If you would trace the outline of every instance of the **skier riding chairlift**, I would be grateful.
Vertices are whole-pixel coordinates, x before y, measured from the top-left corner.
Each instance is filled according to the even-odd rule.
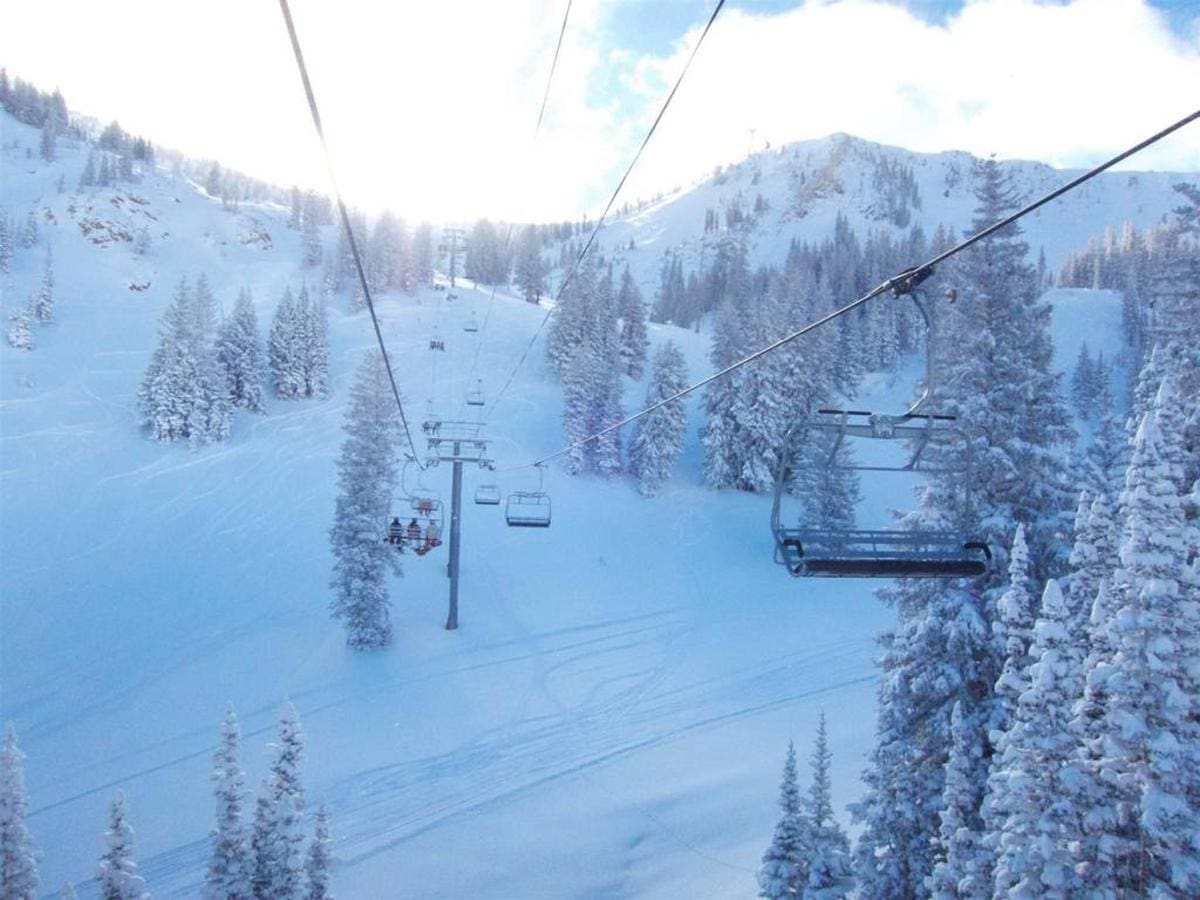
[[[431,520],[427,527],[425,535],[425,543],[424,548],[426,552],[440,546],[440,530],[436,520]]]
[[[392,545],[402,552],[404,543],[404,528],[400,521],[399,517],[393,517],[388,528],[387,542]]]

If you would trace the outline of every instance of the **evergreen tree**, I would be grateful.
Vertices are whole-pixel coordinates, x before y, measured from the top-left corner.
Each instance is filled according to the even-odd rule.
[[[620,319],[620,354],[625,366],[625,373],[636,380],[640,380],[644,371],[647,354],[648,343],[645,305],[642,300],[640,292],[634,282],[627,266],[622,276],[617,298],[617,313]]]
[[[105,834],[107,849],[100,859],[97,876],[103,900],[146,900],[150,895],[144,891],[144,880],[136,871],[134,832],[126,820],[125,798],[123,793],[117,792],[110,807],[109,826]]]
[[[936,849],[937,860],[927,886],[933,900],[958,900],[962,898],[986,898],[991,896],[991,884],[979,884],[975,877],[977,872],[986,869],[981,842],[982,823],[979,812],[982,801],[981,783],[977,774],[982,766],[982,736],[971,729],[979,721],[966,718],[963,714],[962,701],[957,701],[954,706],[951,718],[952,746],[946,769]]]
[[[536,226],[528,225],[522,230],[516,251],[516,275],[517,285],[526,301],[533,303],[538,302],[545,287],[546,268],[541,255],[541,240]]]
[[[829,751],[824,712],[819,719],[812,761],[813,780],[810,790],[807,812],[809,834],[806,863],[807,875],[802,893],[805,900],[833,900],[846,897],[853,888],[848,839],[834,817],[832,805],[832,791],[829,770],[832,756]]]
[[[305,900],[333,900],[329,891],[329,871],[332,853],[329,826],[329,811],[323,804],[318,810],[316,817],[313,837],[309,847],[305,868],[308,886]]]
[[[203,291],[194,291],[182,280],[171,303],[166,309],[160,322],[159,343],[150,361],[138,394],[138,402],[143,424],[156,441],[188,440],[192,445],[228,438],[230,424],[230,409],[224,381],[220,376],[209,340],[211,333],[206,330],[213,314],[207,307],[211,300],[211,294],[206,301]]]
[[[998,674],[984,601],[968,585],[916,579],[903,581],[882,596],[896,605],[900,619],[894,632],[884,637],[876,742],[864,775],[867,793],[851,810],[865,828],[855,848],[855,868],[861,897],[882,899],[926,897],[926,880],[933,872],[939,825],[937,817],[945,791],[946,767],[953,744],[952,714],[955,703],[961,703],[964,734],[983,735],[988,713],[986,700]],[[937,531],[947,527],[947,521],[925,498],[922,506],[902,525]],[[962,789],[982,796],[986,771],[981,766],[970,773],[977,783]]]
[[[757,876],[760,897],[770,900],[799,897],[807,883],[808,873],[805,866],[810,845],[807,825],[802,807],[797,778],[794,745],[789,741],[780,789],[779,802],[781,814],[771,843],[765,852]]]
[[[372,353],[362,362],[350,396],[338,469],[339,494],[330,538],[335,561],[331,582],[334,593],[331,609],[334,618],[344,621],[349,645],[360,650],[384,647],[392,640],[386,574],[389,569],[399,572],[394,551],[382,538],[398,476],[397,457],[400,424],[382,356]]]
[[[296,308],[297,316],[297,333],[295,339],[297,345],[300,368],[303,374],[304,397],[326,398],[329,392],[328,329],[326,310],[322,298],[317,296],[310,299],[306,286],[302,285]]]
[[[24,755],[18,747],[15,730],[11,723],[5,727],[4,746],[0,758],[0,896],[8,900],[32,900],[37,896],[38,876],[36,856],[25,822],[27,807],[23,770]]]
[[[33,316],[28,307],[24,307],[13,312],[9,318],[9,327],[7,333],[8,344],[17,349],[32,350],[35,344],[32,326]]]
[[[82,169],[78,183],[79,189],[94,186],[97,180],[94,151],[89,150],[83,170]]]
[[[14,232],[15,228],[6,214],[0,211],[0,274],[10,273],[12,260]]]
[[[411,244],[411,263],[413,287],[420,286],[428,286],[433,282],[434,262],[433,227],[427,222],[422,222],[414,231]]]
[[[1094,398],[1095,375],[1095,365],[1089,353],[1087,342],[1081,345],[1079,356],[1071,378],[1071,397],[1078,413],[1082,417],[1088,417],[1091,407],[1091,403]]]
[[[204,893],[207,900],[249,900],[250,895],[248,848],[243,820],[243,808],[245,797],[245,777],[238,760],[239,752],[240,730],[234,709],[231,704],[222,723],[220,744],[213,760],[214,793],[216,801],[216,823],[211,833],[211,849],[206,873]]]
[[[57,138],[55,125],[48,120],[41,130],[39,142],[39,149],[41,157],[44,161],[51,162],[57,158]]]
[[[70,883],[65,883],[58,893],[59,900],[77,900],[77,895],[73,887]]]
[[[629,471],[638,478],[641,494],[653,497],[668,478],[681,450],[686,430],[687,414],[683,401],[673,401],[649,413],[637,422],[629,450]],[[682,354],[673,342],[667,341],[656,351],[645,403],[649,407],[687,387],[686,364]]]
[[[31,208],[27,214],[23,228],[18,232],[18,241],[21,248],[28,249],[36,245],[40,238],[35,211]]]
[[[290,287],[286,287],[274,314],[267,342],[267,355],[271,382],[278,398],[293,399],[304,396],[305,388],[303,353],[298,346],[297,334],[300,329],[302,311],[296,305]]]
[[[1196,601],[1195,568],[1188,565],[1183,504],[1169,460],[1173,451],[1160,424],[1173,418],[1174,392],[1163,391],[1137,431],[1122,504],[1126,519],[1120,551],[1120,566],[1113,575],[1113,603],[1117,607],[1109,628],[1115,651],[1106,687],[1111,699],[1105,713],[1103,776],[1118,787],[1117,824],[1126,823],[1126,831],[1104,836],[1118,845],[1118,886],[1142,896],[1194,896],[1200,893],[1200,770],[1195,755],[1200,742],[1200,719],[1193,714],[1193,698],[1200,695],[1197,637],[1200,632],[1200,610]]]
[[[42,324],[50,324],[54,319],[54,282],[53,265],[51,249],[48,245],[41,282],[31,304],[31,308],[35,319]]]
[[[219,329],[215,351],[217,361],[223,374],[229,399],[234,406],[253,412],[264,412],[263,383],[265,375],[264,357],[258,334],[257,316],[248,290],[244,288],[239,293],[232,315],[224,321]]]
[[[997,776],[989,782],[993,803],[1004,811],[996,841],[995,894],[1003,897],[1080,896],[1080,888],[1070,850],[1080,837],[1077,813],[1068,787],[1076,782],[1074,771],[1062,764],[1074,751],[1075,738],[1069,727],[1071,701],[1080,693],[1081,649],[1069,632],[1069,612],[1059,585],[1051,579],[1045,588],[1029,654],[1028,689],[1020,695],[1012,724],[998,744]]]
[[[301,896],[301,875],[303,867],[302,835],[303,793],[299,773],[299,763],[303,748],[303,738],[297,712],[289,701],[280,713],[278,741],[272,745],[273,755],[270,772],[264,783],[257,802],[253,835],[251,840],[253,897],[263,900],[298,900]]]

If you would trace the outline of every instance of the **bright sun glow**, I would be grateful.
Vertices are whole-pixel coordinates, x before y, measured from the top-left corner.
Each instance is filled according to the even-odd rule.
[[[918,150],[959,149],[1075,166],[1091,163],[1191,110],[1200,78],[1200,27],[1184,38],[1143,0],[1081,0],[1061,5],[1018,0],[980,0],[936,26],[893,4],[861,0],[807,3],[773,14],[730,5],[723,13],[626,192],[626,199],[674,187],[762,146],[841,131]],[[533,128],[563,10],[562,0],[397,3],[296,1],[293,5],[343,189],[352,202],[373,211],[389,206],[407,217],[455,220],[483,215],[541,220],[572,217],[603,202],[646,130],[706,17],[706,4],[696,4],[696,28],[655,52],[638,56],[612,23],[617,0],[575,0],[542,134],[533,145]],[[10,7],[0,37],[0,61],[12,75],[63,91],[72,107],[198,157],[210,157],[276,183],[327,184],[277,3],[221,0],[189,7],[157,0],[45,0]],[[1200,169],[1200,129],[1190,129],[1136,160],[1135,168]]]

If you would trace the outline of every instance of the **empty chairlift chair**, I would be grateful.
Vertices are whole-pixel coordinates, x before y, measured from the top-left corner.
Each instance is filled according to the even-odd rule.
[[[485,399],[481,379],[477,379],[476,385],[468,390],[466,394],[466,405],[472,407],[481,407],[485,405]]]
[[[472,311],[469,317],[464,323],[464,331],[469,332],[479,332],[479,326],[474,311]]]
[[[986,542],[949,530],[872,530],[805,527],[802,523],[793,528],[783,523],[781,507],[791,476],[790,463],[795,457],[794,437],[800,432],[834,434],[825,461],[814,465],[837,466],[837,452],[847,437],[906,442],[908,460],[898,465],[846,466],[859,471],[888,472],[932,472],[926,464],[926,451],[932,445],[944,446],[957,442],[965,457],[967,444],[952,416],[926,413],[921,410],[935,388],[932,323],[924,304],[912,293],[911,286],[906,291],[922,314],[927,332],[925,393],[905,412],[896,416],[855,410],[822,410],[812,419],[793,427],[787,434],[776,479],[771,521],[776,560],[795,577],[925,577],[940,578],[973,577],[986,573],[992,556]],[[970,466],[954,472],[969,500]]]
[[[507,498],[505,510],[507,525],[511,527],[549,527],[551,523],[551,501],[549,496],[543,489],[543,468],[538,465],[539,477],[539,486],[537,491],[519,491],[510,493]]]
[[[491,483],[487,483],[477,486],[474,496],[474,502],[478,505],[495,506],[500,504],[501,500],[501,493],[498,485]]]

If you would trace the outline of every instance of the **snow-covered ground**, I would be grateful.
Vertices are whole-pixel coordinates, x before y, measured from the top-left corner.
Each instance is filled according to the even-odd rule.
[[[866,581],[795,581],[772,562],[768,498],[708,490],[701,485],[698,398],[692,400],[688,443],[674,479],[654,501],[640,497],[628,479],[571,478],[550,467],[555,522],[549,530],[507,529],[500,507],[465,506],[461,630],[445,633],[445,550],[405,561],[405,577],[392,583],[396,644],[384,653],[352,654],[326,611],[336,458],[350,372],[374,341],[366,315],[331,310],[333,396],[325,402],[271,402],[267,416],[237,415],[232,441],[196,451],[151,443],[138,433],[133,397],[154,343],[157,319],[180,275],[205,272],[226,309],[243,284],[253,289],[263,331],[283,285],[300,283],[298,240],[279,209],[247,208],[235,214],[166,174],[78,199],[52,191],[60,170],[72,186],[84,161],[78,148],[63,147],[59,163],[4,156],[5,206],[18,218],[36,201],[55,216],[41,228],[54,247],[58,323],[37,330],[34,352],[0,348],[0,719],[16,723],[27,758],[29,826],[41,851],[44,891],[71,880],[87,898],[110,796],[125,790],[148,886],[158,897],[197,895],[213,808],[208,776],[219,720],[230,700],[243,720],[243,762],[256,786],[281,702],[292,698],[308,736],[303,769],[310,809],[326,801],[333,813],[335,893],[340,897],[753,896],[755,866],[774,826],[778,775],[789,736],[806,757],[819,710],[828,714],[836,806],[852,801],[874,727],[875,637],[892,619]],[[461,415],[476,339],[485,389],[503,381],[544,311],[499,295],[484,333],[461,330],[472,310],[482,319],[489,294],[464,288],[452,303],[440,291],[381,299],[383,329],[411,411],[420,420],[429,398],[444,416]],[[562,445],[560,392],[538,347],[487,425],[499,468],[519,465]],[[1057,293],[1056,335],[1073,364],[1080,324],[1110,332],[1120,299],[1104,292]],[[153,250],[141,259],[123,241],[97,246],[77,226],[90,202],[95,220],[154,225]],[[3,300],[6,314],[34,288],[45,242],[19,254]],[[907,484],[864,479],[864,521],[907,501]],[[916,365],[868,385],[860,402],[902,407]],[[705,336],[653,325],[651,339],[679,342],[696,377],[709,371]],[[527,469],[500,475],[504,490],[537,486]],[[435,326],[445,341],[434,386],[428,339]],[[448,498],[449,470],[426,474],[422,484]],[[629,385],[625,406],[639,404],[645,385]],[[482,475],[468,471],[467,497]]]

